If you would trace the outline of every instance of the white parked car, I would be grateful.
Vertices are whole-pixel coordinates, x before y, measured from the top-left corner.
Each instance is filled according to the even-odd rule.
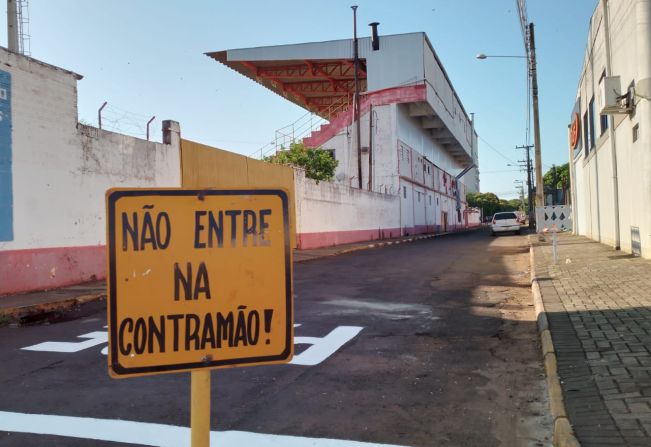
[[[521,234],[521,227],[518,221],[517,216],[514,212],[499,212],[494,215],[491,224],[491,235],[494,236],[498,233],[503,232],[514,232],[517,234]]]

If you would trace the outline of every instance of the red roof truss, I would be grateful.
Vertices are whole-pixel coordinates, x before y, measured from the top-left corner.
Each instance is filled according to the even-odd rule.
[[[350,60],[306,60],[302,61],[238,61],[245,73],[280,94],[307,109],[327,119],[331,119],[350,106],[355,89],[354,80],[354,62]],[[367,76],[365,62],[360,60],[360,69],[358,73],[360,93],[367,90]]]

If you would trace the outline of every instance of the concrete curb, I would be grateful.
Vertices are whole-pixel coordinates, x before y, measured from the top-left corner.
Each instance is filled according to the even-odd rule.
[[[41,315],[58,312],[67,311],[77,306],[87,303],[92,302],[106,298],[106,292],[98,293],[85,294],[58,301],[50,302],[0,309],[0,321],[0,325],[4,323],[15,323]]]
[[[580,444],[576,438],[566,413],[560,379],[558,375],[557,362],[553,341],[549,327],[548,319],[535,270],[534,248],[529,238],[530,252],[531,280],[533,297],[538,329],[541,337],[542,352],[547,381],[550,404],[550,411],[554,422],[553,443],[554,447],[580,447]]]
[[[401,244],[405,243],[409,243],[421,240],[436,238],[449,235],[466,233],[484,228],[485,227],[480,226],[475,228],[470,228],[458,231],[423,235],[415,236],[404,239],[391,241],[378,241],[370,242],[367,244],[340,250],[332,253],[317,256],[310,258],[299,260],[293,260],[297,263],[307,262],[318,259],[336,256],[359,251]]]

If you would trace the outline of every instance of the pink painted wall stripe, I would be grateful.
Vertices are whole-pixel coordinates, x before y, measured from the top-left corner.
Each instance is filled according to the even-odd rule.
[[[0,295],[53,288],[94,280],[104,279],[106,275],[106,267],[105,246],[100,245],[96,246],[63,247],[0,251]]]

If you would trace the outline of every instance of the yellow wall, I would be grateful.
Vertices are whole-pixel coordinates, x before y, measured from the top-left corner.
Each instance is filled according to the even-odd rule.
[[[186,188],[285,188],[289,193],[289,216],[291,228],[292,247],[296,247],[295,236],[296,222],[294,180],[294,170],[290,167],[267,163],[238,154],[187,140],[181,139],[181,150],[182,186]]]

